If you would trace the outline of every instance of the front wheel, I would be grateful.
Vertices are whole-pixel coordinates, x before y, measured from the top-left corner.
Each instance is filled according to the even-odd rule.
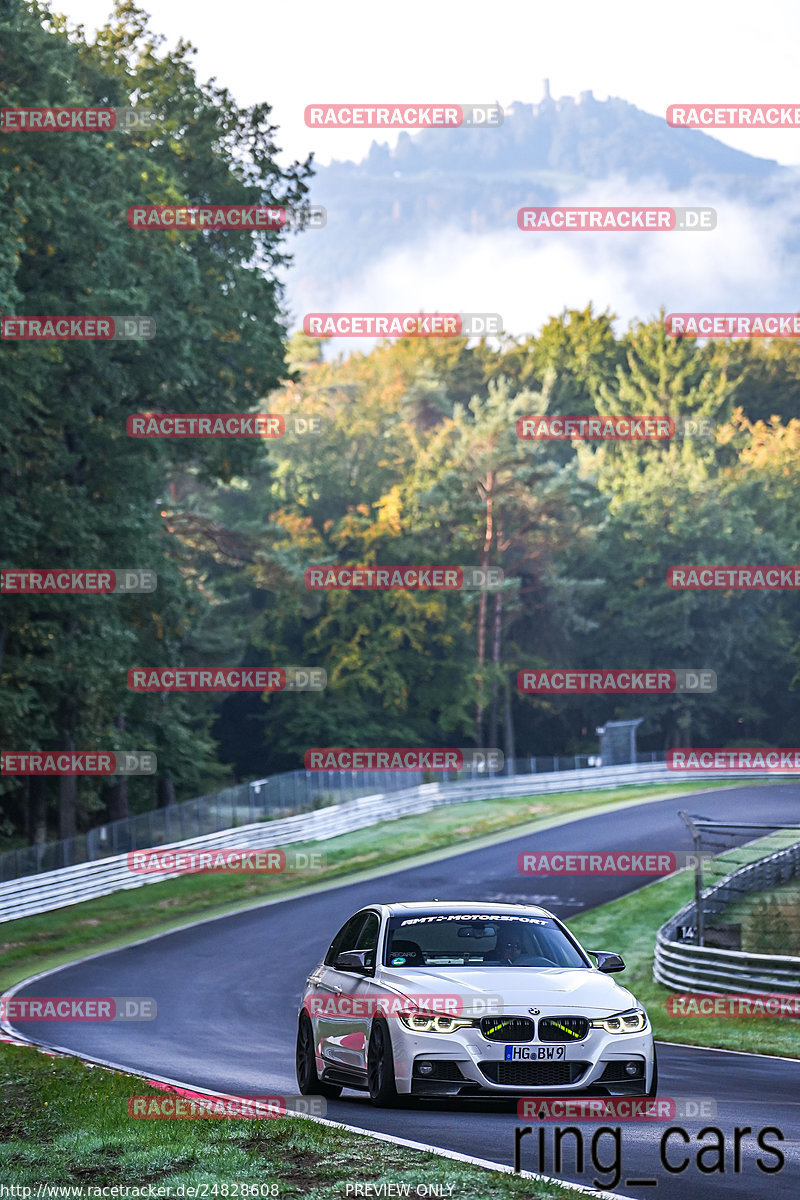
[[[397,1104],[398,1098],[394,1073],[393,1055],[388,1027],[384,1019],[376,1018],[373,1022],[367,1051],[367,1078],[369,1094],[373,1105],[380,1107],[390,1107]]]
[[[299,1090],[302,1095],[316,1095],[328,1099],[336,1099],[341,1095],[342,1087],[321,1081],[317,1073],[314,1044],[313,1027],[310,1019],[304,1010],[299,1016],[296,1049],[296,1074]]]

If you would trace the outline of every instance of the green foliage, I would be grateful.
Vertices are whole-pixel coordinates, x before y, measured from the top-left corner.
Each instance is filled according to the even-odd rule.
[[[235,629],[203,644],[203,635],[219,602],[213,570],[205,574],[203,538],[177,535],[168,519],[178,480],[187,473],[211,483],[257,467],[265,456],[260,444],[223,441],[132,442],[125,433],[125,418],[135,411],[245,412],[284,375],[282,299],[273,271],[285,259],[277,233],[134,231],[127,226],[126,211],[131,204],[196,201],[302,204],[308,165],[278,168],[268,105],[239,109],[227,92],[195,81],[188,44],[161,56],[144,14],[125,1],[93,44],[36,5],[17,10],[3,35],[4,105],[134,105],[155,110],[161,119],[147,133],[23,132],[4,136],[0,157],[0,213],[5,234],[0,253],[0,309],[5,314],[148,314],[156,319],[154,342],[3,342],[0,393],[0,518],[4,531],[3,566],[143,567],[158,573],[158,591],[146,596],[59,597],[23,596],[3,599],[0,720],[4,748],[155,749],[162,783],[174,786],[181,799],[206,789],[223,774],[210,730],[214,708],[207,698],[131,694],[126,685],[127,670],[135,665],[185,665],[194,654],[223,666],[239,660]],[[55,785],[47,784],[47,812],[33,811],[25,781],[3,778],[4,809],[33,836],[40,837],[57,801]],[[103,785],[87,778],[79,784],[77,820],[88,820],[104,807]],[[137,809],[155,802],[152,779],[130,781],[130,803]],[[60,820],[68,832],[76,818],[62,787]]]
[[[796,413],[800,357],[792,342],[707,342],[668,338],[660,318],[615,335],[613,313],[565,309],[533,336],[496,347],[463,339],[404,338],[343,361],[325,361],[323,342],[298,332],[289,341],[277,271],[288,263],[283,233],[131,230],[124,215],[132,203],[237,202],[304,205],[311,164],[281,168],[268,104],[240,108],[225,89],[197,82],[186,42],[167,53],[132,0],[118,0],[113,19],[93,42],[42,7],[7,2],[1,10],[4,104],[132,104],[160,116],[145,132],[16,133],[0,145],[0,311],[7,314],[150,314],[158,324],[153,342],[3,342],[0,378],[0,510],[6,566],[144,567],[158,571],[158,592],[145,596],[2,597],[0,733],[4,747],[154,749],[159,757],[159,779],[129,781],[131,811],[209,790],[219,781],[295,768],[313,745],[500,745],[507,755],[585,753],[596,749],[595,725],[613,717],[644,716],[643,745],[797,744],[800,620],[792,594],[670,591],[664,578],[670,565],[795,563],[800,549],[800,425]],[[516,673],[536,666],[711,667],[718,675],[718,692],[705,696],[547,698],[517,694]],[[204,696],[132,694],[125,683],[130,666],[321,665],[329,677],[324,694]],[[500,592],[309,592],[302,581],[306,565],[488,565],[501,568],[507,581]],[[80,780],[76,804],[64,785],[0,779],[1,827],[40,838],[48,828],[88,825],[108,813],[109,790],[96,780]],[[130,440],[124,419],[137,412],[281,412],[290,422],[281,440]],[[541,414],[671,416],[680,434],[670,442],[531,442],[516,437],[516,418]],[[294,416],[326,423],[318,436],[293,433]],[[686,420],[709,425],[709,437],[682,436]]]

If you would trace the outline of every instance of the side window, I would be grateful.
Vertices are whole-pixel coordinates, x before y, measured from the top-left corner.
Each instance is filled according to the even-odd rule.
[[[358,948],[354,945],[365,919],[363,911],[356,914],[347,921],[334,938],[325,957],[325,965],[332,965],[335,957],[341,952]]]
[[[380,926],[380,921],[378,915],[374,913],[369,913],[353,949],[371,951],[365,961],[367,966],[375,968],[377,945]]]

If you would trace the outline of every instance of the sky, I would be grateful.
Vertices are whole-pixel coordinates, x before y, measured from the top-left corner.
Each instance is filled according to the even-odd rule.
[[[428,0],[342,0],[306,0],[295,6],[255,0],[140,0],[169,47],[182,37],[198,48],[194,66],[201,82],[213,77],[241,104],[269,102],[283,166],[314,151],[318,163],[365,156],[373,139],[393,143],[398,135],[389,131],[310,129],[304,123],[305,106],[320,103],[537,103],[546,77],[554,99],[591,90],[599,101],[614,95],[660,117],[671,103],[800,103],[800,4],[795,0],[703,0],[667,7],[642,0],[560,0],[508,0],[495,8],[478,0],[439,5]],[[593,234],[541,236],[506,228],[475,236],[458,229],[420,230],[417,244],[404,246],[366,265],[358,277],[324,296],[312,273],[287,275],[287,306],[294,329],[307,311],[500,312],[511,335],[531,333],[564,308],[583,308],[589,303],[616,314],[619,333],[632,321],[656,318],[659,311],[796,311],[800,254],[787,259],[786,244],[797,221],[792,194],[766,216],[745,203],[722,199],[718,227],[713,234]],[[718,140],[755,155],[800,167],[800,130],[715,130]],[[569,199],[573,204],[657,204],[665,202],[658,185],[639,184],[633,193],[623,181],[609,180]],[[91,32],[109,15],[112,0],[52,0],[52,7]],[[368,349],[375,343],[335,338],[325,356]],[[672,195],[669,203],[716,205],[712,187],[698,194]],[[335,213],[329,213],[327,229],[300,237],[336,236]]]
[[[270,102],[280,133],[278,141],[289,158],[302,158],[313,149],[319,162],[364,156],[377,131],[310,130],[304,124],[305,105],[320,102],[510,103],[539,101],[545,77],[555,98],[591,89],[599,101],[616,95],[655,115],[663,115],[668,105],[683,101],[788,103],[800,100],[797,63],[800,46],[800,4],[795,0],[699,0],[667,6],[641,0],[563,0],[551,4],[536,0],[506,0],[495,7],[480,0],[443,4],[428,0],[340,0],[301,0],[295,5],[267,0],[140,0],[140,7],[152,15],[151,29],[165,35],[169,47],[182,37],[197,47],[196,68],[201,81],[214,76],[242,104]],[[718,131],[718,139],[752,154],[800,165],[800,130]],[[112,0],[51,0],[51,7],[91,31],[105,23]],[[378,131],[378,139],[392,143],[397,136]]]

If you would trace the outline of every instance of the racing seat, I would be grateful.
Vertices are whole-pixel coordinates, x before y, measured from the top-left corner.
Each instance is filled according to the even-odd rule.
[[[391,947],[389,955],[390,961],[395,955],[405,957],[407,961],[404,965],[413,966],[420,966],[425,965],[425,961],[423,953],[419,945],[415,941],[394,939],[391,943]]]

